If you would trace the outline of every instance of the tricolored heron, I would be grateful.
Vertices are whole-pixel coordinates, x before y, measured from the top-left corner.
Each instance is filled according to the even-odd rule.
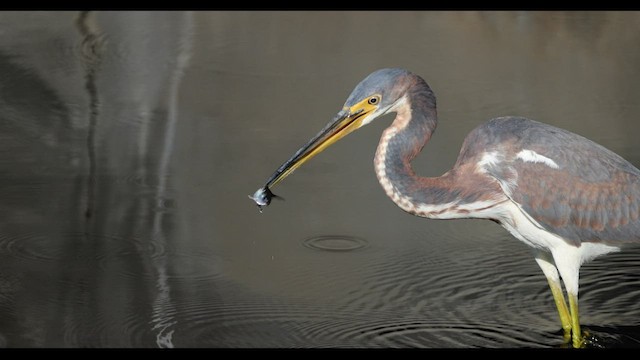
[[[386,194],[403,210],[414,215],[434,219],[476,218],[493,220],[501,225],[515,237],[533,248],[535,259],[546,277],[558,310],[566,342],[571,342],[574,347],[583,347],[585,340],[580,329],[578,305],[579,271],[581,264],[601,255],[620,250],[623,245],[640,242],[640,171],[626,160],[606,148],[572,132],[522,117],[503,117],[491,119],[472,130],[465,139],[455,165],[441,177],[420,177],[412,170],[411,163],[430,139],[437,125],[436,99],[430,87],[421,77],[406,70],[393,68],[374,71],[355,87],[341,110],[331,122],[278,169],[261,189],[251,197],[260,207],[268,205],[273,195],[270,189],[304,163],[341,138],[387,113],[396,112],[395,120],[382,134],[374,159],[375,173]],[[560,278],[564,284],[569,305],[565,301]]]

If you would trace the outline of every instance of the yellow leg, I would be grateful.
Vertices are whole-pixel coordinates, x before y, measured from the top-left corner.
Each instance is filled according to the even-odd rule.
[[[557,308],[564,333],[564,339],[565,343],[571,343],[571,331],[572,327],[571,318],[564,296],[560,279],[554,260],[549,252],[537,251],[535,257],[536,261],[544,273],[553,295],[555,303]]]
[[[571,341],[571,334],[572,324],[570,315],[565,300],[561,286],[559,282],[552,280],[548,278],[548,282],[551,289],[558,312],[564,333],[564,338],[565,342]]]
[[[568,293],[569,302],[571,315],[572,337],[572,344],[574,348],[580,348],[585,345],[583,336],[581,331],[579,322],[578,301],[577,295],[570,293]]]

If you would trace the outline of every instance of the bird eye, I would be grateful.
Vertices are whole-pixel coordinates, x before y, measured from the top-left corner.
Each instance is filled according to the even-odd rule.
[[[371,97],[368,101],[368,105],[369,104],[373,105],[378,103],[379,99],[377,96],[373,96],[375,97]]]

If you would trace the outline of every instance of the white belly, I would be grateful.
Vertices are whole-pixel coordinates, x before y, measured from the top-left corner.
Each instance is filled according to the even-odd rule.
[[[561,275],[567,291],[577,295],[578,291],[578,287],[579,269],[582,264],[595,258],[595,257],[620,250],[618,247],[597,243],[589,242],[582,243],[578,246],[573,245],[563,239],[559,236],[545,230],[533,219],[524,212],[518,205],[511,201],[502,204],[500,209],[502,217],[501,225],[506,229],[515,237],[532,247],[550,252],[557,268]]]
[[[580,264],[590,260],[601,255],[620,250],[618,247],[592,242],[587,242],[583,243],[579,246],[574,246],[557,235],[547,231],[512,201],[508,201],[500,205],[501,221],[502,226],[510,232],[515,237],[532,247],[549,251],[554,254],[554,258],[561,253],[571,253],[578,256]]]

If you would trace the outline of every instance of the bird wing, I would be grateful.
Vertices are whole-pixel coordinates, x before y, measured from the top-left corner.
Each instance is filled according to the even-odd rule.
[[[485,172],[498,180],[506,194],[545,229],[577,245],[583,242],[604,242],[611,244],[640,241],[640,171],[617,154],[583,137],[565,130],[523,118],[501,118],[490,121],[475,136],[482,135],[485,149],[494,149],[499,161],[486,165]]]

